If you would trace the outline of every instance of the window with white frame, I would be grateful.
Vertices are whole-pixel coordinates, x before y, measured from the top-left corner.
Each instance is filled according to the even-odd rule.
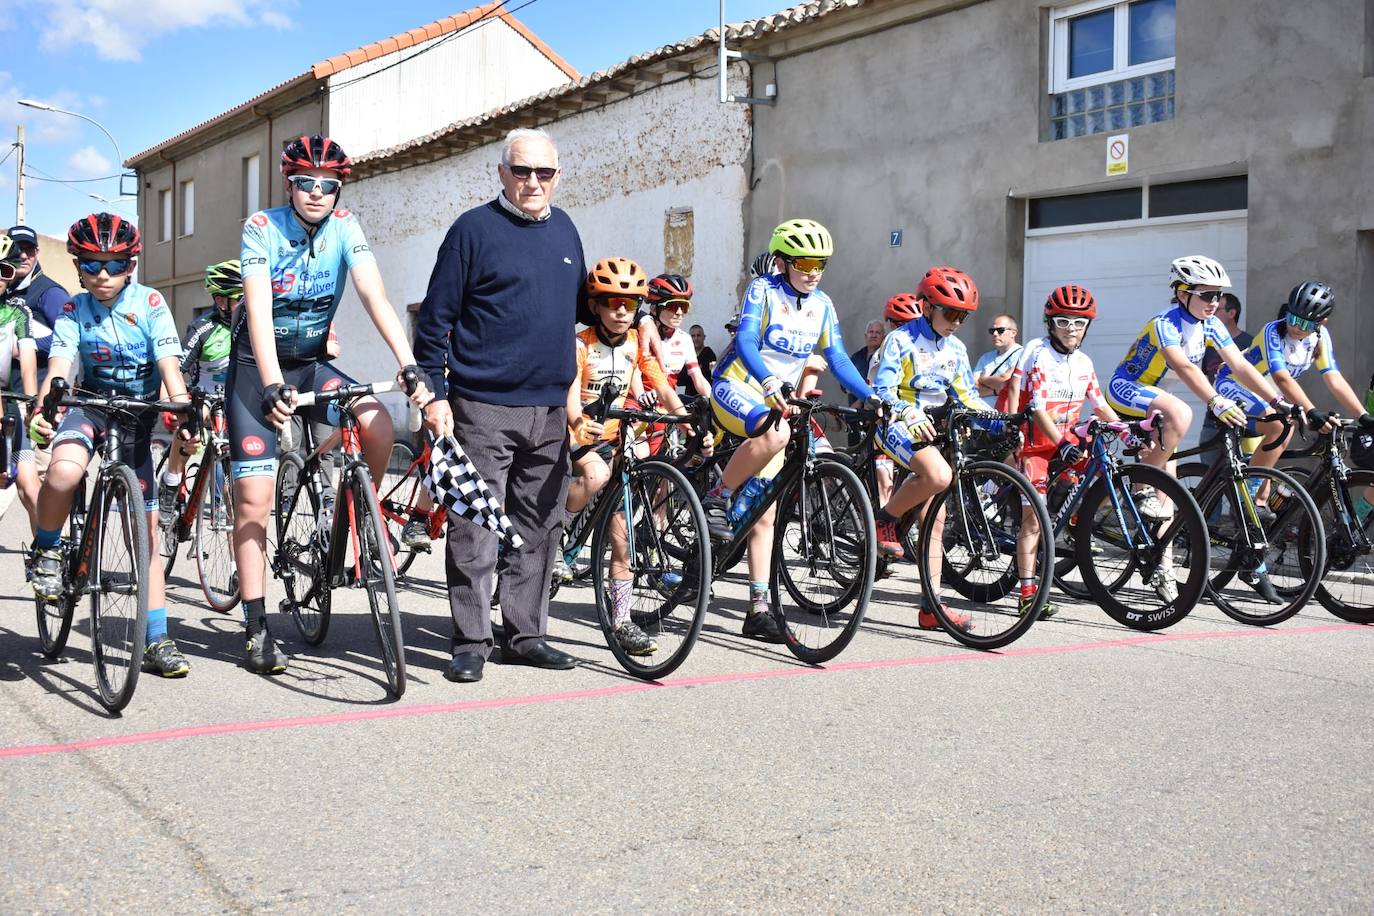
[[[1176,0],[1087,0],[1053,10],[1051,14],[1049,45],[1050,93],[1060,93],[1079,88],[1174,69]]]
[[[242,202],[242,217],[246,218],[261,209],[260,204],[260,184],[259,157],[257,153],[242,159],[242,183],[243,187]]]
[[[163,242],[171,241],[173,228],[173,204],[171,188],[158,190],[159,230],[158,241]]]
[[[189,180],[181,183],[181,196],[182,236],[191,236],[194,232],[194,180]]]

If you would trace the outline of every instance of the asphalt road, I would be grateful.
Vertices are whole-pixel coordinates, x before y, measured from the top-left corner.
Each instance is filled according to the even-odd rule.
[[[781,649],[740,638],[743,583],[727,582],[691,658],[665,686],[644,685],[619,672],[588,613],[589,589],[564,590],[553,609],[551,641],[586,660],[570,673],[490,665],[481,684],[453,685],[441,678],[450,627],[438,557],[421,559],[403,599],[411,681],[402,702],[387,700],[361,592],[335,595],[335,622],[323,647],[307,651],[284,617],[271,621],[295,658],[286,675],[262,679],[239,668],[242,621],[206,610],[184,564],[172,580],[171,627],[193,667],[185,681],[144,680],[122,718],[106,718],[94,698],[84,624],[59,662],[41,657],[17,548],[27,537],[17,507],[0,524],[0,911],[321,912],[398,910],[609,911],[1370,911],[1374,906],[1374,785],[1367,777],[1374,754],[1374,628],[1349,626],[1313,607],[1272,631],[1243,628],[1207,606],[1162,635],[1127,632],[1091,606],[1071,605],[1001,654],[970,653],[942,634],[915,630],[910,567],[878,586],[869,621],[846,653],[825,669],[801,666]]]

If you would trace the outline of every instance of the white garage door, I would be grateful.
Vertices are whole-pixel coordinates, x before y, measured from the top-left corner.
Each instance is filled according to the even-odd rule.
[[[1174,258],[1188,254],[1203,254],[1217,259],[1226,267],[1244,307],[1242,325],[1253,329],[1267,320],[1274,309],[1260,303],[1253,315],[1246,294],[1246,221],[1244,216],[1117,228],[1091,228],[1080,231],[1058,229],[1031,231],[1026,238],[1023,337],[1043,334],[1043,305],[1050,291],[1062,283],[1078,283],[1090,289],[1099,303],[1099,318],[1093,323],[1084,350],[1092,358],[1103,387],[1149,318],[1169,304],[1169,264]],[[1170,374],[1164,384],[1194,406],[1195,424],[1186,444],[1195,443],[1203,405]]]

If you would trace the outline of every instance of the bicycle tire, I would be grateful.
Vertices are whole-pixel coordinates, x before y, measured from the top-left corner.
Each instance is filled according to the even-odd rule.
[[[1177,508],[1171,519],[1152,533],[1160,536],[1152,548],[1134,547],[1119,526],[1108,493],[1108,480],[1104,475],[1090,485],[1080,507],[1076,546],[1079,568],[1094,601],[1117,623],[1140,631],[1155,631],[1172,625],[1186,617],[1204,594],[1209,570],[1208,532],[1200,509],[1191,493],[1179,481],[1165,471],[1143,464],[1128,464],[1117,467],[1115,486],[1130,526],[1135,526],[1134,490],[1141,486],[1152,486]],[[1172,564],[1167,571],[1183,568],[1187,575],[1181,582],[1174,575],[1177,597],[1167,602],[1151,591],[1146,579],[1163,566],[1169,548],[1173,548]],[[1122,567],[1104,580],[1103,573],[1114,558],[1122,559]],[[1130,587],[1130,576],[1138,576],[1143,587]],[[1151,611],[1147,597],[1163,604]],[[1101,553],[1093,555],[1093,541],[1099,542]],[[1122,584],[1112,587],[1124,575]]]
[[[1273,468],[1247,467],[1245,477],[1271,481],[1271,494],[1280,485],[1289,491],[1287,502],[1269,530],[1262,533],[1272,548],[1259,557],[1249,557],[1236,550],[1236,537],[1230,536],[1241,514],[1230,475],[1218,479],[1197,499],[1208,526],[1211,571],[1205,595],[1221,610],[1237,622],[1255,626],[1272,626],[1291,618],[1307,604],[1320,584],[1320,576],[1310,572],[1326,568],[1326,539],[1318,511],[1311,498],[1290,475]],[[1241,567],[1254,568],[1256,560],[1264,562],[1277,593],[1286,601],[1280,607],[1251,600],[1251,587],[1243,584],[1229,591],[1226,587],[1238,578]],[[1282,577],[1278,571],[1286,568],[1282,561],[1291,544],[1295,562],[1286,565],[1290,572]],[[1305,525],[1308,535],[1304,542],[1301,535]]]
[[[1331,614],[1344,621],[1361,624],[1374,624],[1374,552],[1358,551],[1347,539],[1343,525],[1337,521],[1332,503],[1332,492],[1328,487],[1313,497],[1327,540],[1327,564],[1322,573],[1315,593],[1319,603]],[[1365,488],[1374,487],[1374,470],[1351,470],[1345,484],[1348,491],[1362,492]],[[1374,539],[1374,512],[1366,517],[1361,528],[1366,539]],[[1337,584],[1350,587],[1337,589]],[[1332,524],[1326,524],[1329,516]]]
[[[921,604],[953,639],[968,647],[983,650],[999,649],[1017,640],[1035,624],[1047,602],[1053,577],[1053,540],[1045,535],[1052,530],[1044,503],[1028,479],[1013,467],[998,461],[984,460],[966,463],[959,470],[952,485],[931,500],[920,522],[916,553],[921,585]],[[1021,615],[1016,550],[1024,506],[1030,506],[1041,529],[1036,558],[1037,592],[1027,612]],[[948,606],[930,585],[938,579],[968,600],[969,605],[955,610]],[[941,570],[938,576],[930,563],[937,525],[941,526]],[[987,514],[989,505],[984,496],[990,489],[1001,496],[991,507],[997,513],[990,519]],[[986,569],[989,581],[977,581],[969,574]],[[953,615],[957,613],[973,625],[971,629],[956,624]],[[965,507],[979,514],[964,523]],[[958,554],[950,556],[953,547],[969,560],[961,564]]]
[[[382,665],[390,692],[398,699],[404,695],[407,682],[402,620],[395,587],[394,560],[389,547],[389,537],[369,471],[363,464],[352,469],[349,489],[355,534],[353,539],[356,555],[355,574],[363,577],[362,585],[367,595],[374,632],[378,640]]]
[[[786,647],[797,659],[816,666],[837,657],[854,638],[866,614],[876,575],[877,539],[872,506],[863,483],[849,466],[838,460],[818,456],[777,500],[769,599]],[[797,607],[788,610],[783,599]]]
[[[326,556],[318,537],[318,494],[308,482],[301,488],[306,477],[303,460],[294,451],[280,455],[274,497],[277,543],[273,566],[287,594],[283,604],[290,614],[303,640],[310,646],[319,645],[327,634],[330,622],[331,593],[326,580]],[[299,499],[302,491],[306,500]]]
[[[235,512],[231,462],[226,452],[210,462],[208,453],[202,465],[212,477],[201,490],[200,505],[196,507],[195,523],[192,542],[195,553],[198,578],[208,605],[215,611],[226,614],[240,602],[241,594],[233,546]],[[224,510],[218,518],[215,511],[217,503]]]
[[[146,641],[149,555],[150,549],[147,515],[141,486],[132,469],[118,462],[103,472],[104,484],[101,503],[91,521],[96,527],[90,575],[96,584],[90,591],[92,658],[98,697],[107,710],[114,714],[127,707],[137,686]],[[115,601],[115,594],[132,601]],[[121,553],[128,563],[119,563]]]
[[[677,670],[690,654],[700,633],[710,601],[711,545],[705,514],[698,497],[686,476],[666,459],[644,459],[629,472],[628,490],[615,494],[623,506],[603,514],[591,539],[594,596],[603,635],[613,656],[625,671],[643,680],[659,680]],[[631,577],[629,618],[655,641],[659,648],[650,656],[629,655],[614,635],[615,617],[608,588],[617,530],[634,534],[627,541],[627,560]],[[626,525],[624,503],[627,491],[631,523]],[[664,583],[667,575],[680,577],[676,583]],[[664,513],[661,525],[656,511],[661,507]]]
[[[411,471],[415,458],[414,450],[406,443],[397,441],[393,443],[385,474],[378,488],[380,506],[390,540],[396,563],[395,576],[398,580],[403,577],[415,561],[418,553],[405,545],[400,538],[408,518],[410,509],[423,487],[420,477],[421,469],[417,468]]]

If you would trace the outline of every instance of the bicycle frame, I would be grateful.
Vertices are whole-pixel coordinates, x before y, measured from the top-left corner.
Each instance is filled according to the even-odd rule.
[[[185,502],[181,512],[173,521],[169,535],[179,543],[188,539],[200,507],[208,481],[219,469],[217,459],[227,447],[227,441],[225,437],[226,417],[223,398],[217,398],[210,404],[211,426],[202,430],[201,440],[202,446],[201,457],[194,480],[188,490],[187,482],[183,479],[180,489]],[[175,440],[168,449],[180,446]]]
[[[1365,553],[1371,550],[1371,542],[1358,522],[1354,507],[1346,484],[1351,472],[1341,455],[1341,441],[1352,421],[1338,421],[1335,430],[1319,434],[1317,442],[1309,449],[1299,452],[1286,452],[1282,459],[1294,461],[1309,457],[1318,458],[1317,467],[1302,485],[1307,493],[1315,497],[1324,487],[1330,490],[1333,510],[1333,519],[1339,524],[1340,532],[1328,532],[1328,539],[1337,534],[1342,538],[1341,549],[1351,553]],[[1334,565],[1334,558],[1328,556],[1328,564]],[[1282,518],[1286,513],[1280,508],[1278,515]]]
[[[350,403],[365,394],[350,398],[344,393],[336,401],[340,417],[340,445],[344,461],[335,480],[336,501],[331,526],[329,550],[326,559],[324,580],[329,588],[338,588],[347,584],[344,568],[346,553],[344,535],[348,536],[354,547],[353,581],[358,582],[364,580],[360,570],[355,511],[350,492],[340,493],[339,481],[346,481],[356,467],[368,468],[363,458],[357,418]],[[313,447],[310,423],[303,423],[303,441],[310,450],[303,463],[307,486],[312,486],[323,461],[329,458],[333,450],[333,435],[317,447]],[[394,568],[395,560],[388,542],[387,548]],[[346,507],[346,512],[338,511],[341,504]],[[375,490],[369,469],[368,478]],[[345,386],[345,389],[368,386]]]

